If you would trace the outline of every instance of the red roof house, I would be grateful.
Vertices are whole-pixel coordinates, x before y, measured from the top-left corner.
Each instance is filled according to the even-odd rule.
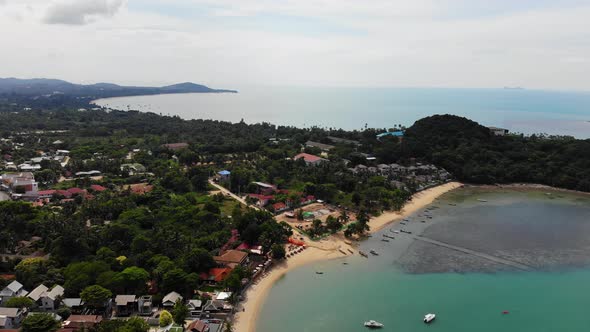
[[[90,188],[91,189],[94,191],[98,192],[102,192],[107,190],[107,188],[103,186],[99,185],[98,185],[94,184],[96,185],[91,185]]]
[[[208,273],[201,273],[200,277],[204,280],[214,283],[218,283],[224,281],[229,275],[233,269],[228,267],[223,267],[225,268],[213,268],[208,271]]]
[[[303,159],[305,161],[306,165],[317,165],[321,163],[322,162],[326,161],[326,159],[313,155],[305,153],[301,153],[292,158],[295,160]]]

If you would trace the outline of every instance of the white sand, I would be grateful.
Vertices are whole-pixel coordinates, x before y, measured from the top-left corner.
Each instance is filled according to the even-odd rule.
[[[319,261],[343,257],[350,255],[349,249],[355,251],[354,247],[344,242],[345,240],[343,236],[339,234],[318,242],[306,241],[309,246],[307,249],[282,263],[273,267],[264,277],[260,279],[246,291],[245,295],[246,299],[240,304],[239,311],[235,316],[234,327],[234,331],[239,332],[255,332],[256,320],[260,310],[267,296],[274,283],[291,270],[304,265]],[[369,223],[371,233],[377,232],[392,222],[397,221],[432,203],[438,197],[447,192],[462,186],[462,184],[457,182],[451,182],[415,194],[400,212],[387,212],[377,217],[371,219]],[[345,256],[340,250],[345,251]]]

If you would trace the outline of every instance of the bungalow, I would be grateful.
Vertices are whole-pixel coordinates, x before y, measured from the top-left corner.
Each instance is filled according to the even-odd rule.
[[[53,310],[57,309],[60,299],[64,294],[65,290],[61,285],[56,285],[50,290],[45,292],[40,298],[40,308],[47,310]]]
[[[66,298],[62,299],[62,304],[66,307],[70,309],[74,313],[79,313],[83,311],[84,309],[84,300],[83,302],[81,298]]]
[[[117,316],[128,316],[132,314],[136,311],[137,305],[137,299],[135,295],[117,295],[115,298],[115,302],[116,308],[115,308]]]
[[[231,299],[232,293],[230,292],[220,292],[215,295],[215,300],[223,301],[227,301],[230,297]]]
[[[8,308],[0,307],[0,329],[14,329],[19,328],[21,323],[23,319],[23,311],[19,308]]]
[[[39,301],[42,295],[46,293],[49,289],[49,288],[42,284],[38,286],[29,293],[27,295],[28,298],[35,302]]]
[[[62,328],[69,330],[76,331],[81,329],[85,330],[93,328],[102,322],[103,319],[102,316],[96,315],[70,315],[67,320],[62,323]]]
[[[279,202],[272,205],[273,209],[273,210],[275,213],[279,213],[288,209],[287,205],[286,204],[282,202]]]
[[[182,300],[183,298],[181,295],[173,291],[173,292],[168,293],[162,300],[162,305],[165,307],[169,307],[169,308],[173,307],[175,303],[179,300]]]
[[[219,265],[234,268],[238,266],[246,264],[248,261],[248,255],[246,252],[235,250],[228,250],[222,255],[213,257],[214,261]]]
[[[207,283],[214,284],[222,282],[228,277],[232,270],[232,268],[226,267],[224,268],[214,268],[210,269],[207,273],[203,273],[200,275],[201,279],[207,282]]]
[[[237,247],[236,250],[247,251],[250,253],[258,255],[262,255],[263,253],[263,247],[258,245],[259,246],[252,246],[244,242]]]
[[[28,295],[28,291],[24,289],[24,286],[17,281],[16,280],[12,282],[7,286],[0,292],[0,305],[4,303],[9,299],[15,297],[21,297],[26,296],[27,293]]]
[[[202,311],[202,301],[197,299],[192,299],[188,301],[187,306],[187,307],[189,311],[189,315],[192,317],[200,317],[200,315]]]
[[[306,165],[313,165],[313,166],[321,164],[323,162],[327,161],[327,159],[321,158],[321,157],[305,153],[301,153],[292,158],[295,160],[303,159],[305,161]]]
[[[208,300],[204,306],[203,307],[203,312],[206,313],[214,313],[224,311],[231,311],[232,307],[231,305],[223,301],[217,300]]]
[[[257,206],[262,207],[266,206],[273,198],[274,200],[274,196],[270,195],[252,194],[248,194],[249,197],[252,198],[257,201],[256,204]]]
[[[209,327],[207,323],[205,321],[201,320],[195,320],[188,325],[187,330],[187,331],[192,332],[209,332]]]

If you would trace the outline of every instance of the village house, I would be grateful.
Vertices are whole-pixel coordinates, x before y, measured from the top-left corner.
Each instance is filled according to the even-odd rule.
[[[2,305],[8,300],[11,298],[16,297],[22,297],[26,296],[27,293],[28,295],[28,291],[24,289],[24,286],[16,280],[12,282],[7,286],[0,292],[0,305]]]
[[[507,129],[495,127],[488,127],[488,128],[492,133],[493,134],[497,136],[504,136],[508,134],[509,132],[509,130]]]
[[[138,305],[139,315],[151,315],[152,313],[153,307],[153,303],[152,296],[148,295],[144,295],[144,296],[139,297],[137,301]]]
[[[296,160],[302,159],[305,161],[306,165],[311,166],[309,165],[313,166],[321,164],[323,162],[327,161],[327,159],[313,155],[305,153],[301,153],[293,157],[293,160],[298,161]]]
[[[194,332],[209,332],[209,327],[207,323],[205,321],[201,320],[195,320],[188,325],[187,330],[187,331]]]
[[[81,313],[84,309],[84,300],[83,302],[81,298],[65,298],[60,302],[66,307],[70,309],[71,309],[72,313]]]
[[[187,306],[187,307],[189,311],[189,315],[192,317],[199,317],[202,311],[202,301],[197,299],[192,299],[188,301]]]
[[[235,268],[237,266],[241,266],[245,265],[248,261],[248,253],[242,251],[236,250],[229,250],[222,254],[223,255],[213,257],[214,261],[221,266],[227,266],[231,268]]]
[[[23,319],[23,311],[19,308],[8,308],[0,307],[0,329],[15,329],[19,328],[21,323]]]
[[[252,184],[256,186],[256,192],[257,194],[268,195],[272,194],[273,192],[277,190],[277,187],[274,185],[261,182],[252,182]]]
[[[137,297],[134,295],[117,295],[115,298],[115,311],[117,316],[128,316],[136,312],[137,308]]]
[[[183,297],[179,294],[173,291],[164,296],[164,297],[162,300],[162,304],[163,306],[168,308],[172,308],[177,301],[179,300],[183,301]]]
[[[65,331],[72,331],[87,330],[93,328],[102,322],[103,317],[98,315],[71,315],[63,322],[62,327]]]

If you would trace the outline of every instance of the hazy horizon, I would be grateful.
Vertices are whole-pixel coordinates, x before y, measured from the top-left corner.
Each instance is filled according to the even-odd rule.
[[[523,87],[529,89],[572,91],[589,91],[587,77],[590,72],[590,47],[585,33],[590,12],[590,1],[572,0],[555,1],[539,0],[508,1],[420,0],[411,2],[375,0],[370,3],[350,0],[107,0],[0,0],[0,32],[6,52],[0,53],[0,61],[5,64],[0,70],[0,77],[38,78],[55,78],[83,84],[106,82],[124,85],[158,86],[188,81],[220,88],[239,88],[243,86],[260,86],[442,88],[484,88]]]

